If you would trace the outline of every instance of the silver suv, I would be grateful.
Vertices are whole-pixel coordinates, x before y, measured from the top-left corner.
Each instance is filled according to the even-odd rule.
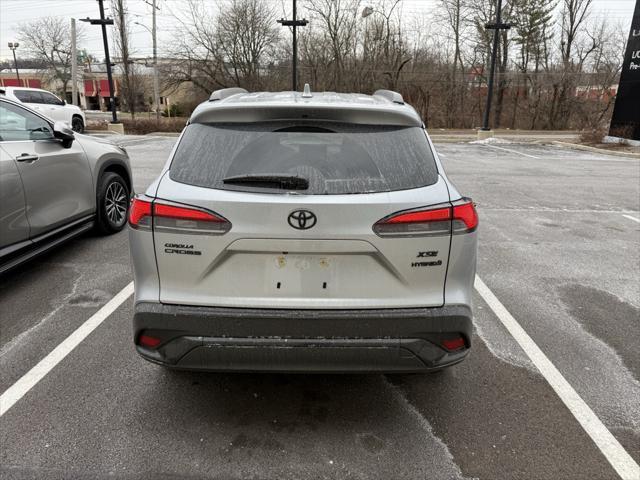
[[[174,368],[218,371],[411,372],[437,369],[458,363],[468,354],[472,329],[471,300],[476,261],[477,214],[471,200],[462,196],[447,178],[419,115],[395,92],[380,90],[373,95],[299,92],[252,93],[236,88],[217,91],[194,111],[159,178],[133,202],[130,213],[130,242],[135,278],[134,340],[138,353],[150,361]]]
[[[21,104],[0,96],[0,274],[11,269],[61,243],[92,228],[103,234],[117,233],[125,227],[132,189],[130,164],[126,150],[103,140],[75,133],[63,122],[55,122]]]

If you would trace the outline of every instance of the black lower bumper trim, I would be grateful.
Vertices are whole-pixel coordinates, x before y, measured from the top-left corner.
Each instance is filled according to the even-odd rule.
[[[436,308],[360,310],[300,310],[197,307],[144,303],[138,303],[135,308],[134,323],[134,341],[143,333],[161,339],[162,343],[156,350],[137,346],[138,353],[148,360],[175,368],[193,370],[226,371],[338,372],[409,372],[436,369],[451,365],[463,360],[469,350],[472,327],[470,309],[466,306],[448,306]],[[439,345],[441,341],[452,336],[465,338],[465,348],[450,353]]]

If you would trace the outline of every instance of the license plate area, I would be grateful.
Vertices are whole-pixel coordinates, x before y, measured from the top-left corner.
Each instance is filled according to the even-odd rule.
[[[277,255],[268,255],[265,268],[266,276],[265,280],[268,292],[274,295],[291,296],[316,296],[329,295],[337,288],[337,280],[338,260],[336,256],[327,255],[283,254]]]

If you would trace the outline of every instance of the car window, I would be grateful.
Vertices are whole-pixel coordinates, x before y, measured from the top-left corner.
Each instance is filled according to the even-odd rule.
[[[4,102],[0,102],[0,141],[6,142],[11,141],[45,140],[54,138],[53,131],[49,123],[38,116],[20,107]]]
[[[16,98],[23,102],[28,103],[44,103],[40,92],[27,90],[14,90],[14,94]]]
[[[48,92],[38,92],[42,95],[43,103],[51,105],[62,105],[62,101],[56,96]]]
[[[318,194],[352,194],[403,190],[434,184],[437,180],[437,169],[434,158],[423,130],[417,127],[344,124],[325,122],[290,123],[276,122],[245,124],[192,124],[187,127],[178,147],[170,168],[170,177],[176,181],[193,185],[218,189],[252,191],[259,190],[280,194],[281,190],[267,189],[253,186],[224,183],[224,178],[247,175],[288,175],[305,177],[310,183],[305,193]]]

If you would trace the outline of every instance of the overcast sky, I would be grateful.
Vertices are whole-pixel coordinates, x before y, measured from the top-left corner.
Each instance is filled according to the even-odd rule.
[[[99,16],[97,0],[0,0],[0,59],[11,58],[11,53],[6,43],[17,40],[20,23],[26,22],[45,16],[57,16],[65,18],[84,18],[88,16],[94,18]],[[184,8],[185,0],[157,0],[160,10],[158,14],[158,42],[160,54],[170,51],[173,44],[176,25],[174,14],[180,15]],[[622,23],[629,28],[636,0],[594,0],[593,17],[605,16]],[[152,48],[151,34],[144,27],[133,24],[131,37],[134,54],[141,57],[151,56]],[[85,48],[99,59],[104,59],[100,26],[85,25],[84,40],[77,47]],[[132,20],[151,26],[151,7],[142,0],[126,0]],[[438,0],[403,0],[403,12],[407,15],[415,15],[423,12],[427,13],[433,9]],[[276,6],[279,12],[290,8],[291,0],[262,0]],[[208,0],[213,9],[223,0]],[[105,6],[109,7],[109,0],[105,0]],[[17,52],[20,57],[20,49]]]

